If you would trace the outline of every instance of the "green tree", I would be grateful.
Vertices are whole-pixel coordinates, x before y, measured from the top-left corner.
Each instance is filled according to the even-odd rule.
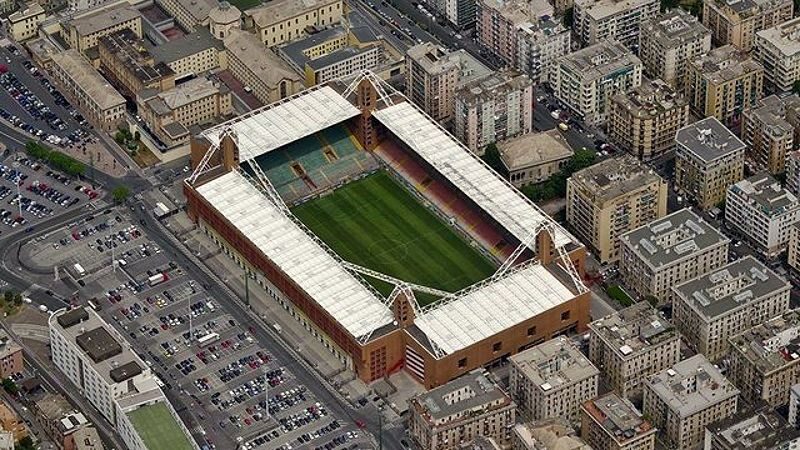
[[[495,143],[491,143],[485,147],[485,150],[482,158],[485,163],[491,167],[502,176],[508,175],[506,169],[501,159],[499,151]]]
[[[4,302],[5,304],[9,304],[13,302],[14,296],[14,292],[10,290],[6,290],[4,293]]]
[[[15,382],[9,378],[4,378],[1,383],[4,390],[8,393],[15,396],[18,391],[18,388]]]
[[[31,437],[27,436],[26,436],[19,440],[19,441],[15,446],[15,450],[33,450],[36,448],[33,441]]]
[[[14,294],[14,296],[13,301],[14,305],[19,306],[22,304],[23,300],[22,295],[18,292]]]
[[[130,189],[124,185],[120,185],[112,190],[112,195],[115,203],[120,204],[125,202],[129,198],[130,194]]]
[[[115,141],[120,145],[124,145],[125,143],[125,136],[122,132],[121,130],[116,132],[114,136]]]

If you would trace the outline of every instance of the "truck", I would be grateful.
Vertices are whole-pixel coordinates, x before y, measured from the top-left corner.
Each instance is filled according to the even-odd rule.
[[[164,273],[160,273],[153,275],[148,278],[148,282],[151,287],[159,284],[167,280],[168,278],[166,274]]]
[[[49,311],[47,306],[45,305],[39,305],[39,310],[44,313],[47,313]]]
[[[78,277],[82,277],[86,274],[85,270],[80,263],[75,263],[73,266],[75,272]]]

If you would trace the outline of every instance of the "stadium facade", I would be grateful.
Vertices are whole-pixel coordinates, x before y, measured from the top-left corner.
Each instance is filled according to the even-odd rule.
[[[580,243],[412,103],[368,72],[348,84],[336,82],[310,89],[206,131],[192,141],[192,162],[195,169],[184,185],[189,216],[263,288],[367,383],[404,369],[430,389],[481,366],[495,362],[558,335],[585,331],[589,317],[589,294],[582,282],[585,250]],[[292,206],[321,197],[373,170],[386,170],[429,209],[499,267],[493,276],[453,293],[400,280],[344,260],[290,212]],[[381,294],[366,279],[380,279],[395,286],[390,294]],[[415,292],[425,292],[442,298],[423,307],[417,302]],[[309,136],[316,136],[317,148],[309,144]],[[406,261],[424,266],[425,261]]]

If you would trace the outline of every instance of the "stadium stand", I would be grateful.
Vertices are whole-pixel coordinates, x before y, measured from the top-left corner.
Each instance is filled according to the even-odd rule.
[[[495,226],[464,198],[442,181],[432,177],[422,164],[399,146],[392,140],[386,140],[375,149],[375,154],[382,158],[387,165],[435,205],[446,215],[455,219],[456,224],[465,232],[489,251],[491,255],[500,260],[504,260],[513,252],[513,248]]]
[[[256,161],[286,203],[293,204],[315,194],[340,184],[346,180],[378,168],[379,164],[375,158],[363,150],[346,127],[342,125],[334,125],[315,134],[298,140],[257,157]]]

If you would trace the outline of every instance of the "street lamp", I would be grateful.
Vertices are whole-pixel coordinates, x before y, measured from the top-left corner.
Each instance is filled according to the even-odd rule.
[[[17,193],[17,203],[19,212],[19,216],[22,217],[21,197],[19,187],[19,181],[15,182]],[[19,168],[21,164],[17,161],[12,162],[12,166],[15,170]]]

